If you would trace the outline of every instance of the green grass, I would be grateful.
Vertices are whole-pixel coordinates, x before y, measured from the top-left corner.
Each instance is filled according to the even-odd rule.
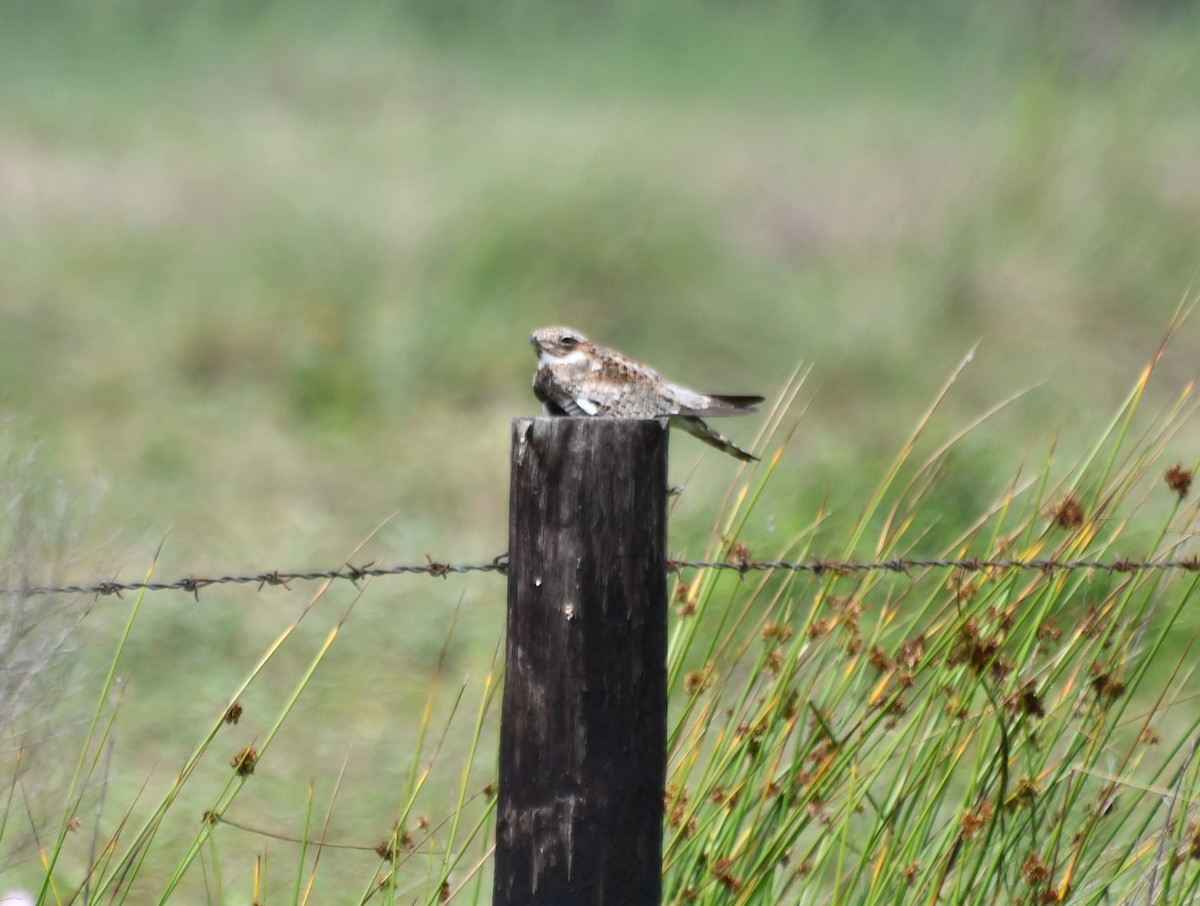
[[[1081,902],[1190,901],[1200,884],[1194,853],[1195,827],[1180,816],[1195,790],[1191,688],[1197,623],[1189,608],[1199,581],[1192,573],[985,570],[977,574],[933,569],[902,576],[881,572],[749,576],[734,582],[711,573],[681,581],[670,663],[673,694],[685,703],[672,720],[665,900],[672,903]],[[1139,557],[1172,558],[1195,530],[1196,509],[1163,480],[1164,446],[1196,411],[1188,389],[1174,406],[1150,418],[1138,411],[1151,372],[1148,368],[1116,418],[1088,454],[1061,475],[1050,458],[1038,472],[1016,480],[944,556],[1116,559],[1136,548]],[[930,548],[916,519],[940,491],[934,473],[946,450],[922,463],[913,457],[932,424],[924,421],[875,490],[843,554],[878,561]],[[710,553],[722,555],[756,506],[771,469],[754,483]],[[803,532],[781,553],[805,561],[825,551],[814,532]],[[1081,504],[1079,523],[1054,518],[1055,507],[1069,494]]]
[[[803,362],[805,417],[738,535],[754,551],[863,552],[896,525],[919,553],[953,549],[996,500],[1044,473],[1048,500],[1126,392],[1196,271],[1200,206],[1190,162],[1200,134],[1193,6],[1097,12],[1089,7],[922,3],[881,15],[873,4],[611,4],[569,14],[549,4],[411,4],[356,10],[316,1],[284,4],[7,3],[0,35],[0,400],[16,450],[39,441],[38,467],[72,504],[58,540],[18,562],[47,578],[201,574],[336,565],[369,536],[354,561],[489,560],[504,547],[509,418],[531,412],[529,330],[565,321],[700,388],[773,394]],[[330,815],[327,836],[367,848],[345,862],[323,855],[317,884],[366,886],[374,847],[395,821],[423,727],[430,739],[449,717],[457,681],[471,678],[440,758],[464,758],[504,617],[495,578],[372,582],[235,803],[296,835]],[[131,806],[130,834],[146,820],[264,649],[290,633],[247,694],[247,718],[224,729],[154,839],[167,866],[143,869],[146,889],[162,890],[236,751],[265,737],[352,599],[336,587],[293,629],[309,589],[165,594],[143,602],[120,652],[119,713],[96,782],[79,790],[101,838]],[[72,769],[46,749],[77,753],[133,601],[92,601],[71,649],[76,675],[54,716],[5,749],[45,740],[13,815],[59,816]],[[708,546],[730,465],[677,437],[671,479],[688,487],[671,515],[671,551],[694,556]],[[240,895],[252,888],[253,855],[267,850],[268,886],[291,884],[303,860],[291,845],[221,831],[221,884]],[[914,503],[865,506],[941,380],[976,347],[912,456],[933,456],[931,471],[892,478],[891,494],[913,481]],[[1138,412],[1170,408],[1195,369],[1190,325],[1168,351]],[[1169,502],[1151,494],[1125,533],[1131,548],[1152,550]],[[454,770],[423,787],[430,817],[449,815],[463,783]],[[1197,427],[1186,419],[1161,444],[1161,463],[1195,461]],[[88,845],[71,835],[63,885],[78,885]],[[2,877],[27,878],[36,844],[0,862]],[[935,457],[958,429],[1011,397],[1015,400]],[[439,663],[446,679],[429,718],[424,703]],[[937,613],[932,576],[911,594]],[[742,419],[723,426],[746,441],[759,425]],[[1098,495],[1103,479],[1085,473],[1081,494]]]
[[[1196,827],[1186,816],[1197,778],[1190,740],[1199,728],[1190,693],[1198,625],[1190,609],[1199,579],[1191,572],[925,568],[910,574],[874,571],[732,573],[690,569],[675,580],[668,664],[671,710],[664,880],[669,903],[1122,902],[1149,895],[1180,903],[1197,892]],[[40,902],[160,902],[176,896],[216,903],[247,894],[257,901],[488,902],[500,646],[495,627],[486,669],[464,676],[454,668],[467,626],[462,605],[453,610],[434,659],[412,678],[412,715],[321,707],[346,675],[336,656],[372,625],[368,605],[431,580],[375,579],[343,596],[321,584],[262,652],[224,656],[244,664],[242,677],[224,678],[208,661],[222,633],[190,638],[198,663],[177,659],[178,672],[198,677],[195,700],[174,702],[175,722],[193,733],[189,749],[147,778],[139,769],[153,740],[137,738],[127,680],[149,656],[144,635],[156,603],[142,594],[125,606],[126,619],[81,735],[70,735],[78,759],[42,817],[26,807],[41,795],[37,740],[18,735],[29,715],[18,713],[0,839],[24,884],[41,883]],[[984,423],[946,429],[939,407],[963,372],[958,368],[877,480],[848,531],[815,516],[812,525],[764,550],[740,550],[770,492],[799,415],[792,401],[770,413],[766,462],[737,476],[704,556],[884,560],[916,553],[954,558],[1179,559],[1196,530],[1197,506],[1165,481],[1170,443],[1196,415],[1190,386],[1157,412],[1143,411],[1160,359],[1156,356],[1090,449],[1065,467],[1051,457],[1011,482],[948,547],[933,547],[922,518],[941,492],[940,472],[955,446]],[[354,693],[385,700],[369,678],[376,665],[355,663]],[[246,590],[222,593],[223,605],[253,598]],[[804,391],[800,376],[787,389],[793,401]]]

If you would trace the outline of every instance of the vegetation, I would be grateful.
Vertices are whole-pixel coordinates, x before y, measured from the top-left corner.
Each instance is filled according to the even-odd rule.
[[[683,437],[673,443],[672,553],[804,557],[939,555],[1188,556],[1195,506],[1162,483],[1168,466],[1195,467],[1194,323],[1171,321],[1198,264],[1200,201],[1192,165],[1200,124],[1196,10],[1189,4],[915,4],[883,14],[870,3],[598,5],[411,3],[350,9],[331,3],[89,4],[7,3],[0,38],[0,386],[12,488],[3,584],[65,577],[160,577],[437,559],[489,560],[504,548],[508,419],[531,411],[529,329],[568,322],[704,390],[785,391],[765,465],[720,497],[732,467]],[[673,744],[666,878],[674,902],[820,902],[837,889],[851,902],[968,901],[1184,897],[1195,887],[1191,846],[1190,573],[682,574],[672,646]],[[5,669],[22,695],[1,700],[0,887],[74,901],[375,900],[486,902],[502,590],[494,576],[379,579],[354,588],[229,588],[76,601],[5,599]],[[971,349],[974,357],[923,416],[925,400]],[[1169,322],[1175,339],[1125,396]],[[745,419],[722,426],[747,441],[757,426]],[[1047,514],[1076,500],[1080,522]]]
[[[1188,500],[1195,464],[1163,466],[1165,448],[1196,411],[1189,392],[1149,418],[1140,410],[1156,357],[1097,443],[1057,478],[1052,457],[1038,470],[1015,480],[943,556],[961,559],[1104,560],[1114,569],[923,569],[916,576],[838,568],[730,575],[707,569],[676,581],[668,673],[672,702],[665,875],[670,903],[886,902],[1029,903],[1184,902],[1200,886],[1200,831],[1190,814],[1199,776],[1192,740],[1200,726],[1191,703],[1197,625],[1188,612],[1200,571],[1137,569],[1126,553],[1132,543],[1150,560],[1179,560],[1199,514]],[[0,839],[32,838],[43,868],[39,902],[157,900],[181,890],[218,902],[231,895],[228,866],[252,864],[251,897],[292,901],[486,902],[494,785],[490,778],[495,731],[498,645],[485,672],[443,691],[457,613],[434,668],[406,768],[387,788],[396,822],[372,844],[350,816],[357,844],[338,840],[345,769],[356,745],[346,719],[329,729],[307,725],[299,703],[331,682],[331,652],[358,618],[354,607],[377,590],[368,583],[343,608],[331,604],[326,583],[231,690],[162,796],[112,811],[105,801],[123,786],[117,743],[126,709],[116,679],[131,658],[145,596],[133,602],[65,789],[41,827],[18,804],[32,792],[21,746],[0,820]],[[915,455],[934,423],[931,409],[867,498],[854,529],[835,549],[842,560],[890,561],[929,542],[920,518],[940,489],[936,477],[958,437],[939,443],[923,461]],[[770,417],[769,462],[738,481],[708,557],[751,558],[741,538],[747,521],[766,497],[792,427],[786,402]],[[320,803],[315,779],[288,803],[254,795],[285,788],[289,763],[305,764],[330,730],[348,754]],[[821,515],[771,555],[808,562],[830,539]],[[329,631],[302,642],[302,622],[320,617]],[[259,731],[239,747],[235,728],[252,715]],[[419,803],[437,801],[445,810],[432,818]],[[85,814],[94,814],[94,832],[81,834]]]
[[[670,670],[674,692],[685,700],[673,728],[668,796],[667,900],[672,903],[1033,903],[1191,902],[1200,886],[1198,827],[1187,806],[1196,796],[1194,681],[1196,625],[1188,611],[1199,581],[1200,560],[1173,572],[1138,569],[1121,553],[1133,542],[1159,560],[1173,559],[1195,532],[1196,507],[1186,503],[1194,466],[1162,468],[1163,445],[1196,408],[1188,393],[1154,419],[1138,413],[1151,365],[1098,443],[1056,479],[1052,461],[1014,482],[943,555],[960,558],[1112,562],[1116,570],[925,569],[914,575],[836,568],[721,587],[711,574],[680,585]],[[871,494],[841,555],[849,559],[865,545],[873,562],[902,557],[928,542],[918,518],[940,491],[935,476],[949,452],[944,445],[922,463],[907,444]],[[729,548],[769,477],[769,467],[728,520],[713,552],[750,556]],[[787,557],[812,560],[816,523],[786,547]]]

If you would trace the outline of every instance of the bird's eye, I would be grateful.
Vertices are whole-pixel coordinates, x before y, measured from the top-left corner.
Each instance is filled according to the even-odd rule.
[[[578,340],[574,336],[566,335],[561,338],[561,345],[567,348],[571,348],[575,346]]]

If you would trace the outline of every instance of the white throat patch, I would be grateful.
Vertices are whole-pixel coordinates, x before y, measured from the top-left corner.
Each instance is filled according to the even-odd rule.
[[[577,349],[565,355],[557,357],[548,354],[545,350],[539,349],[538,363],[537,367],[539,370],[549,365],[564,365],[581,364],[587,361],[588,358],[584,351]]]

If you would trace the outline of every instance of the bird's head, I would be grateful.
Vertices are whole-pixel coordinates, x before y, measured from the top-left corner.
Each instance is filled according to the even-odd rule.
[[[592,347],[587,338],[577,331],[567,327],[557,326],[538,329],[531,336],[531,342],[542,364],[551,361],[561,361],[585,354]]]

